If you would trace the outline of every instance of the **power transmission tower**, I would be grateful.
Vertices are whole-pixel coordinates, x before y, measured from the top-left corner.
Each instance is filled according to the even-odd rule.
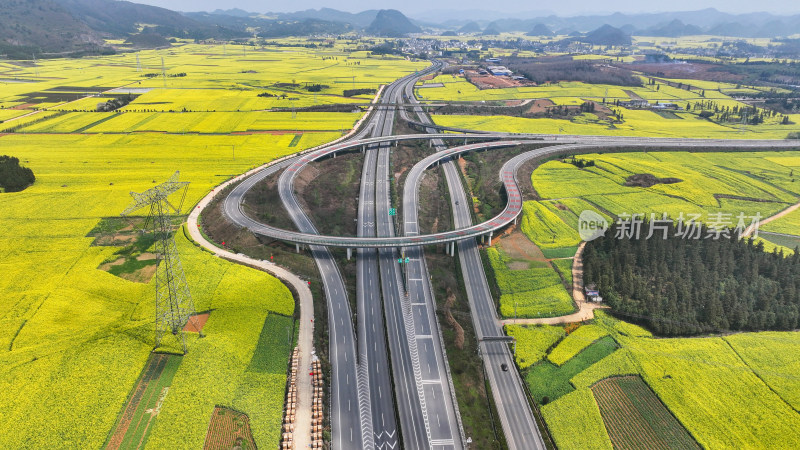
[[[141,72],[141,68],[140,57],[139,53],[137,53],[136,58],[137,67],[136,71],[139,72]]]
[[[39,72],[37,62],[35,55],[36,54],[32,54],[33,60],[33,64],[35,71],[35,76],[37,77],[39,76]]]
[[[158,348],[165,334],[170,333],[181,342],[184,354],[188,353],[184,328],[190,319],[195,321],[195,310],[189,289],[179,257],[173,231],[173,217],[179,213],[186,195],[186,191],[189,183],[178,181],[180,172],[176,172],[169,180],[142,193],[131,192],[134,202],[120,214],[125,217],[142,208],[149,207],[150,211],[143,226],[143,232],[150,223],[156,240],[157,267],[156,272],[155,341],[154,348]],[[181,190],[183,191],[177,208],[169,202],[168,197]],[[193,322],[201,337],[203,336],[198,323]]]
[[[164,59],[165,58],[161,57],[162,65],[162,74],[164,86],[165,89],[166,87],[166,78],[167,78]]]

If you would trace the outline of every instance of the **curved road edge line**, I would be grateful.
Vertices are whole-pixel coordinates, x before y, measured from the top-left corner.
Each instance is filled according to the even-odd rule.
[[[304,448],[311,443],[311,414],[312,410],[311,363],[311,356],[314,349],[313,342],[313,297],[307,282],[288,270],[273,263],[248,257],[248,256],[231,252],[220,248],[206,239],[199,230],[198,218],[207,205],[212,201],[219,190],[215,190],[202,199],[194,209],[187,219],[190,236],[196,243],[216,256],[223,258],[231,262],[246,265],[267,272],[285,283],[290,284],[298,295],[298,305],[300,309],[299,330],[297,345],[299,356],[297,376],[298,396],[297,412],[293,439],[296,444],[302,444],[300,448]],[[232,182],[232,180],[222,185],[222,187]]]
[[[311,435],[312,400],[311,357],[314,349],[313,342],[313,296],[307,282],[292,272],[271,262],[255,259],[242,254],[234,253],[223,249],[206,239],[200,231],[199,222],[200,215],[219,193],[229,186],[266,168],[303,154],[343,141],[355,135],[363,123],[370,115],[372,108],[370,107],[355,124],[351,131],[333,141],[276,159],[250,170],[215,187],[194,206],[187,219],[190,237],[194,242],[218,257],[267,272],[286,284],[290,284],[298,295],[298,305],[300,309],[300,320],[297,345],[299,356],[297,375],[298,401],[293,440],[297,448],[308,448],[312,442]],[[385,85],[380,85],[373,104],[380,98]]]

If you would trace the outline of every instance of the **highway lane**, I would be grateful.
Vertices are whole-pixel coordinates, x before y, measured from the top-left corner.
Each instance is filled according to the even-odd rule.
[[[460,420],[455,409],[447,372],[441,369],[445,366],[439,334],[431,335],[431,329],[438,329],[433,308],[427,307],[433,303],[432,296],[427,297],[416,287],[409,288],[409,296],[405,295],[400,264],[396,261],[400,255],[395,249],[379,249],[380,278],[392,357],[394,382],[403,439],[403,449],[451,449],[462,448],[459,438],[457,443]],[[391,201],[391,149],[389,144],[379,146],[375,187],[376,191],[375,200],[377,235],[390,237],[395,235],[394,217],[390,215]],[[407,86],[414,83],[415,79],[408,79],[387,89],[387,100],[397,102]],[[391,136],[394,120],[394,110],[389,108],[380,133]],[[432,328],[430,320],[432,314],[434,323]]]
[[[327,247],[312,245],[310,249],[322,278],[327,304],[329,332],[329,357],[331,364],[331,446],[335,449],[375,449],[375,444],[372,423],[372,407],[369,386],[369,377],[364,365],[359,365],[351,309],[343,279],[336,263]],[[279,178],[278,189],[283,203],[294,223],[301,232],[309,234],[317,234],[316,228],[300,206],[293,189],[294,173],[284,171]],[[240,206],[243,198],[235,195],[236,188],[226,199],[226,215],[238,217],[233,211],[241,213]],[[363,138],[381,116],[377,113],[353,139],[357,140]],[[292,166],[301,156],[269,168],[265,173],[273,173]],[[237,205],[228,205],[229,200]],[[244,195],[245,189],[237,195]]]
[[[363,378],[358,376],[356,343],[347,291],[337,265],[329,250],[322,246],[309,246],[322,278],[327,304],[330,349],[329,356],[332,368],[331,379],[331,412],[332,446],[339,449],[370,448],[361,432],[366,432],[368,438],[371,434],[368,425],[362,416],[359,393],[363,391]],[[301,232],[313,234],[318,232],[312,222],[299,206],[292,188],[286,186],[284,172],[278,181],[281,197],[292,219]]]
[[[386,337],[380,293],[378,275],[377,253],[376,249],[362,248],[357,250],[356,260],[357,270],[357,292],[358,326],[360,365],[366,368],[366,387],[370,395],[370,400],[375,447],[381,449],[385,447],[395,448],[399,437],[397,428],[386,344]],[[377,154],[375,149],[366,150],[360,186],[358,213],[358,237],[375,237],[374,186]]]
[[[334,432],[334,446],[340,448],[370,448],[369,438],[361,438],[361,443],[357,442],[360,437],[353,435],[359,432],[358,426],[361,425],[361,431],[367,430],[371,425],[372,419],[377,416],[370,413],[369,418],[365,423],[363,411],[358,422],[352,418],[359,413],[353,413],[352,403],[348,402],[346,409],[342,399],[346,397],[353,398],[352,388],[349,384],[354,381],[350,378],[351,370],[347,367],[351,364],[348,359],[350,355],[355,356],[352,347],[353,339],[348,337],[348,327],[344,326],[349,324],[349,335],[352,336],[352,323],[349,318],[349,304],[346,300],[346,296],[343,283],[339,284],[334,279],[338,274],[338,270],[332,262],[326,249],[315,246],[311,247],[324,281],[326,294],[330,300],[332,296],[341,295],[344,301],[329,301],[328,307],[331,323],[331,336],[332,348],[336,342],[336,349],[331,349],[331,358],[343,361],[342,370],[334,369],[333,377],[334,381],[332,393],[333,399],[333,417],[335,428],[341,432]],[[555,146],[538,153],[538,157],[550,157],[557,154],[575,154],[584,152],[598,151],[601,146],[615,146],[629,150],[634,147],[648,148],[654,146],[661,145],[665,142],[674,149],[684,149],[686,143],[696,146],[707,147],[720,147],[743,146],[737,142],[727,141],[720,141],[672,140],[657,140],[636,138],[611,140],[601,137],[578,137],[574,140],[581,142],[571,145]],[[410,311],[402,311],[406,316],[403,321],[397,321],[398,326],[412,323],[415,329],[407,330],[407,336],[414,335],[424,336],[428,329],[422,320],[416,321],[409,321],[407,317],[421,317],[425,315],[414,306]],[[488,358],[497,361],[505,361],[510,365],[511,360],[505,345],[500,343],[486,343],[482,344],[482,352]],[[492,374],[492,367],[495,367],[495,371],[499,370],[499,364],[489,364],[486,369],[489,373],[490,383],[499,383],[504,386],[509,386],[510,391],[515,391],[522,388],[517,374],[516,382],[519,386],[515,388],[515,380],[504,380],[503,376],[511,372]],[[293,193],[291,187],[291,181],[296,173],[287,171],[281,178],[281,196],[288,205],[292,204]],[[785,141],[764,141],[759,143],[755,141],[747,141],[746,148],[751,149],[782,146],[796,148],[796,144]],[[230,218],[229,210],[240,213],[241,198],[246,190],[245,189],[238,198],[234,195],[230,195],[225,204],[226,213]],[[310,235],[316,233],[312,223],[303,223],[303,218],[292,214],[293,219],[303,235]],[[278,166],[268,168],[273,172],[280,168],[289,167],[293,165],[305,165],[307,161],[304,156],[283,163]],[[362,383],[355,388],[357,392],[355,398],[364,399],[363,391],[369,392],[369,387]],[[504,184],[508,187],[517,187],[513,175],[509,177],[508,172],[504,172]],[[347,320],[344,319],[345,314],[339,312],[339,325],[336,325],[337,320],[331,318],[335,317],[336,309],[347,309]],[[564,143],[564,137],[540,137],[541,140],[549,139],[555,141],[551,143]],[[432,397],[436,397],[436,392],[423,388],[423,394]],[[459,243],[460,256],[471,251]],[[479,269],[482,275],[482,266],[478,257],[475,267]],[[381,120],[375,119],[370,122],[374,129]],[[390,284],[392,278],[388,271],[384,277]],[[467,292],[474,291],[476,298],[481,296],[475,289],[470,288]],[[298,206],[289,208],[291,212],[301,211]],[[384,291],[400,290],[390,285]],[[471,280],[480,278],[476,273],[469,277]],[[431,444],[440,443],[435,438],[431,438]],[[398,280],[399,271],[395,270],[395,281]],[[428,321],[428,325],[436,323],[434,314],[432,322]],[[467,201],[460,202],[460,206],[466,207]],[[385,238],[373,238],[372,242],[376,242],[374,239],[379,239],[383,242]],[[409,277],[413,276],[411,267],[409,269]],[[492,303],[491,316],[495,315]],[[363,138],[363,132],[356,138]],[[504,421],[504,428],[514,425],[507,425]],[[358,247],[349,242],[348,246]],[[451,186],[451,191],[455,191],[455,186]],[[471,244],[475,244],[474,240],[470,238]],[[398,245],[396,241],[389,245]],[[468,265],[462,262],[462,268]],[[428,348],[424,343],[421,348]],[[361,373],[356,367],[356,374]],[[492,336],[487,332],[484,336]],[[409,295],[414,291],[409,289]],[[421,372],[421,368],[414,374]],[[341,345],[338,344],[341,336]],[[495,136],[508,136],[499,134]],[[251,180],[249,178],[243,185]],[[394,286],[399,286],[396,281]],[[474,312],[478,307],[473,307]],[[490,303],[492,297],[488,297]],[[524,433],[520,434],[524,439]],[[477,248],[474,253],[477,255]],[[288,186],[288,190],[283,189]],[[492,226],[497,226],[495,222]],[[420,273],[424,273],[420,268]],[[487,313],[486,317],[491,317]],[[476,329],[480,328],[476,324]],[[408,379],[404,375],[403,379]],[[370,405],[374,404],[370,400]],[[356,405],[356,410],[360,409]],[[519,448],[529,448],[524,446]],[[457,223],[456,228],[460,227]],[[397,138],[388,140],[396,140]],[[424,258],[420,257],[420,261]],[[490,328],[485,328],[490,331]]]
[[[484,341],[484,337],[502,337],[504,333],[497,320],[495,310],[475,238],[457,241],[461,269],[480,352],[492,391],[493,398],[509,449],[545,449],[544,443],[527,399],[520,375],[515,366],[507,345],[501,342]],[[472,203],[464,190],[456,165],[449,160],[443,166],[450,196],[455,229],[469,227],[472,221],[469,209]],[[407,178],[404,196],[410,210],[417,211],[419,180],[427,163],[423,161],[412,168]],[[516,170],[526,161],[545,152],[531,151],[507,163],[501,171],[501,178],[505,183],[506,189],[516,189]],[[421,123],[431,123],[430,119],[421,108],[413,108]],[[433,141],[440,152],[446,152],[441,141]],[[500,364],[505,364],[511,370],[503,371]],[[509,194],[509,202],[513,201],[514,196]],[[411,95],[407,101],[417,100]]]
[[[397,279],[390,266],[395,258],[396,252],[392,249],[378,249],[378,268],[380,275],[380,284],[392,362],[392,373],[395,389],[394,393],[397,399],[397,412],[401,424],[403,449],[427,449],[426,425],[422,407],[417,397],[416,381],[411,352],[408,346],[408,340],[406,322],[401,310]],[[387,174],[389,147],[385,144],[378,144],[377,155],[378,160],[373,180],[374,185],[372,210],[375,215],[375,228],[378,236],[386,236],[389,229],[393,229],[393,224],[387,223],[389,216]],[[395,112],[394,108],[383,109],[385,115],[383,122],[375,129],[376,135],[384,136],[392,134]],[[401,80],[386,89],[385,100],[394,103],[398,86],[410,80]]]
[[[322,236],[317,234],[289,231],[270,226],[247,216],[241,209],[241,203],[246,191],[266,176],[266,170],[250,177],[232,191],[226,200],[225,213],[234,222],[249,229],[254,233],[290,242],[354,248],[367,247],[398,247],[449,242],[480,236],[490,231],[501,228],[514,220],[521,212],[521,199],[518,195],[518,187],[513,182],[503,181],[510,201],[501,213],[485,222],[467,227],[428,235],[365,238],[357,237]],[[800,143],[789,140],[702,140],[680,139],[618,138],[611,139],[601,136],[584,136],[575,139],[568,151],[544,152],[542,158],[598,152],[627,152],[639,150],[654,151],[684,151],[693,149],[697,151],[760,151],[796,149],[800,147]],[[324,156],[317,153],[304,155],[292,161],[285,169],[291,180],[311,161],[336,152],[380,141],[372,139],[334,145],[322,150]],[[498,145],[520,145],[526,141],[517,140],[504,144],[492,141],[446,150],[450,152],[474,151]],[[555,149],[571,142],[564,140],[554,141],[538,139],[536,143],[551,143]],[[387,143],[407,138],[399,136],[381,138]],[[508,137],[508,135],[478,135],[474,138],[489,138]],[[453,135],[443,135],[433,138],[428,135],[429,139],[446,139]],[[444,154],[433,159],[448,157]]]

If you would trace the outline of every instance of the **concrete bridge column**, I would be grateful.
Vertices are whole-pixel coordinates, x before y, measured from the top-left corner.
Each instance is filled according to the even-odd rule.
[[[492,245],[492,241],[493,231],[491,231],[489,232],[488,245],[490,246]]]
[[[350,260],[352,256],[352,250],[351,248],[347,248],[347,260]]]
[[[300,244],[298,243],[296,243],[296,253],[300,253]]]

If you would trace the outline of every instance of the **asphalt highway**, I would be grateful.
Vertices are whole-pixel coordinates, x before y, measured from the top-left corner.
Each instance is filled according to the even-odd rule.
[[[391,136],[397,105],[414,103],[413,84],[420,75],[404,77],[386,88],[380,104],[359,133],[352,139],[270,166],[241,182],[225,199],[224,212],[232,221],[258,234],[309,246],[321,275],[326,296],[330,337],[332,448],[371,448],[444,449],[463,448],[464,438],[440,333],[430,281],[421,245],[456,242],[481,354],[509,449],[538,449],[544,447],[517,370],[501,371],[502,363],[514,368],[508,345],[492,338],[504,337],[488,287],[475,237],[483,237],[515,220],[522,210],[522,199],[515,174],[524,162],[582,153],[645,150],[739,150],[748,151],[797,148],[799,143],[788,141],[663,139],[492,133]],[[340,151],[364,150],[365,156],[359,199],[357,237],[320,236],[294,195],[293,181],[308,163]],[[552,145],[523,153],[505,163],[499,174],[509,200],[501,213],[483,224],[472,225],[466,196],[456,168],[450,160],[461,153],[523,145],[532,141]],[[417,218],[419,181],[426,168],[443,163],[454,213],[454,230],[420,236]],[[390,213],[391,144],[407,139],[428,139],[432,144],[432,154],[413,166],[404,185],[402,236],[396,236],[397,227]],[[264,178],[281,170],[278,189],[282,200],[299,231],[282,230],[256,221],[241,210],[245,193]],[[357,248],[357,298],[358,324],[356,333],[344,282],[327,246]],[[401,117],[432,133],[441,132],[419,106],[412,108],[418,120],[409,119],[406,109],[399,109]],[[447,149],[443,141],[464,139],[464,145]]]
[[[426,285],[417,284],[404,288],[403,269],[420,263],[399,263],[397,259],[404,256],[394,248],[379,248],[378,254],[381,288],[386,321],[398,415],[401,424],[403,449],[462,449],[460,433],[460,418],[457,414],[441,342],[435,315],[435,303]],[[395,237],[396,224],[391,213],[391,143],[384,143],[378,146],[374,201],[376,230],[379,237]],[[385,91],[384,101],[398,102],[406,87],[415,83],[417,77],[408,77],[388,87]],[[376,127],[375,132],[387,136],[392,134],[395,112],[394,108],[386,109],[382,124]]]

